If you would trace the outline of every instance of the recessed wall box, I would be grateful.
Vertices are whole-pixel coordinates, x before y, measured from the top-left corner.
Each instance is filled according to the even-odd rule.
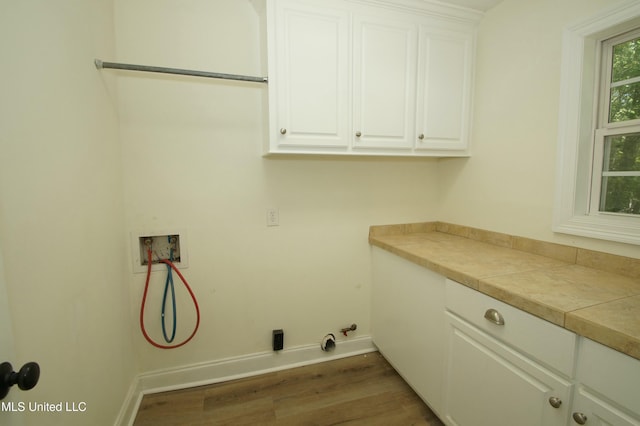
[[[186,238],[186,232],[182,230],[147,232],[143,231],[137,232],[132,232],[131,239],[131,245],[134,273],[143,273],[147,271],[148,257],[148,250],[151,249],[152,255],[152,271],[165,270],[167,266],[159,260],[164,259],[171,260],[179,268],[183,269],[188,267],[188,262]]]

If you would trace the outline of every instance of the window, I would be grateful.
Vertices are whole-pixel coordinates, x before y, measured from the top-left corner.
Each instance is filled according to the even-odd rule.
[[[554,214],[554,231],[640,245],[640,2],[630,1],[614,8],[603,11],[599,16],[567,29],[564,36],[559,131],[559,151],[557,171],[558,178]]]
[[[590,212],[640,215],[640,29],[606,40],[601,43],[601,68],[599,82],[600,87],[598,123],[594,141],[594,157],[592,178]]]

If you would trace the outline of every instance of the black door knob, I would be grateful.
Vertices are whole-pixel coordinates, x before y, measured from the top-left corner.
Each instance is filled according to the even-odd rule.
[[[22,390],[29,390],[36,386],[39,379],[40,371],[39,365],[34,362],[29,362],[23,365],[19,372],[14,372],[12,365],[8,362],[4,362],[0,364],[0,399],[3,399],[8,393],[11,386],[18,384],[18,387]]]

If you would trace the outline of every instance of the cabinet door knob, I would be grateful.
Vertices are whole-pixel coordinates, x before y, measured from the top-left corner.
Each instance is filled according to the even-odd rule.
[[[362,133],[359,131],[358,130],[355,134],[356,137],[361,137]]]
[[[418,139],[423,140],[425,138],[424,134],[420,134],[418,137]]]
[[[17,372],[13,371],[12,365],[8,362],[4,362],[0,364],[0,399],[3,399],[8,393],[11,386],[18,384],[18,387],[22,390],[31,390],[38,382],[40,374],[40,368],[38,364],[34,362],[28,362]]]
[[[561,406],[562,402],[562,401],[560,398],[556,397],[550,397],[549,400],[548,399],[550,405],[554,408],[558,408]]]
[[[484,318],[497,325],[504,325],[505,323],[503,316],[496,310],[491,308],[486,311],[484,315]]]
[[[287,129],[285,128],[281,128],[280,131],[281,134],[283,135],[287,133]]]
[[[582,425],[586,424],[587,420],[587,416],[583,413],[579,412],[574,412],[572,416],[574,421],[579,424]]]

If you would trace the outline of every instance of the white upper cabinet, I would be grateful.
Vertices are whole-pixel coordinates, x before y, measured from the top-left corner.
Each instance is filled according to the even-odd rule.
[[[414,116],[416,97],[416,77],[418,32],[415,24],[389,20],[382,17],[358,17],[354,18],[354,52],[353,109],[354,149],[369,148],[391,148],[412,149],[414,142]]]
[[[351,155],[453,156],[468,156],[475,31],[480,14],[441,5],[411,2],[405,0],[366,2],[354,0],[252,0],[265,15],[269,85],[269,134],[266,144],[266,154],[328,154]]]
[[[273,36],[273,53],[269,61],[270,130],[271,150],[276,151],[294,150],[298,147],[325,149],[347,149],[349,133],[348,16],[346,11],[325,6],[319,7],[297,1],[283,1],[270,11]]]
[[[474,32],[462,28],[456,31],[435,28],[423,25],[420,30],[420,52],[419,57],[417,119],[416,132],[418,140],[417,149],[423,150],[467,150],[471,116],[471,91],[473,71]]]

